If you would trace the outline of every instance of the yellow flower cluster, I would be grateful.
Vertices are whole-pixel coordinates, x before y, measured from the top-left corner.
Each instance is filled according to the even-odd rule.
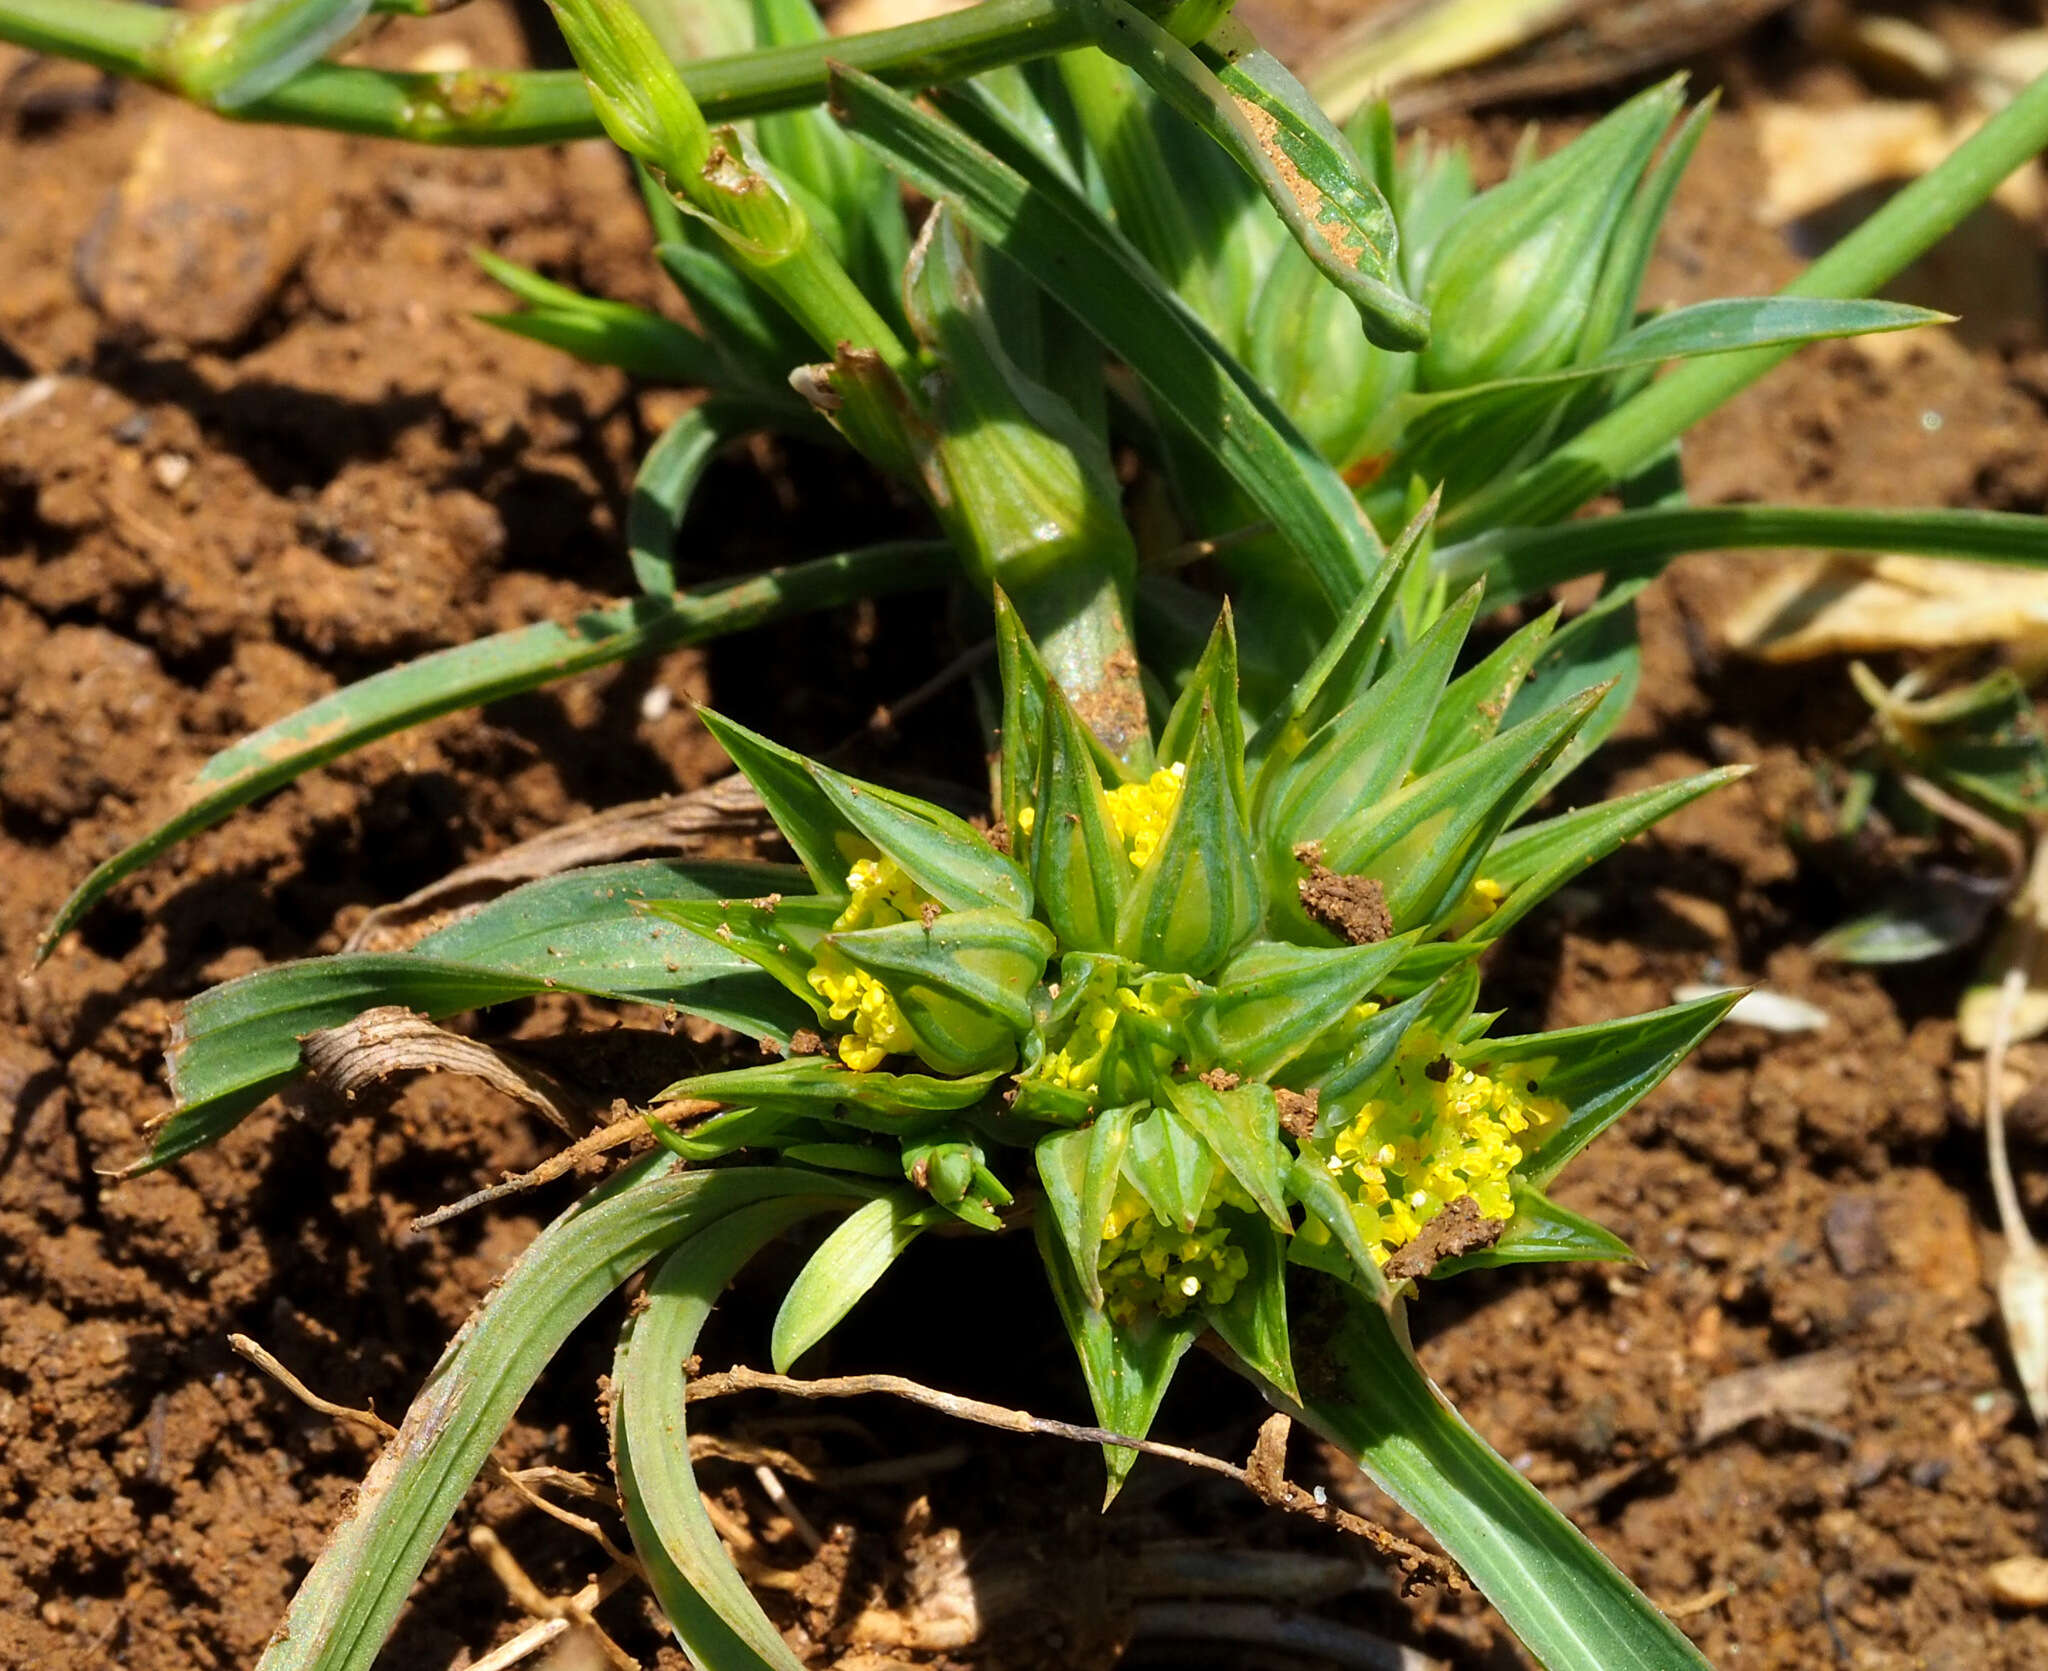
[[[1128,1325],[1147,1311],[1174,1318],[1195,1304],[1226,1304],[1248,1272],[1248,1258],[1214,1217],[1219,1204],[1251,1204],[1232,1200],[1242,1194],[1226,1181],[1213,1182],[1209,1198],[1192,1232],[1161,1222],[1129,1182],[1122,1183],[1104,1223],[1104,1240],[1098,1263],[1106,1310],[1117,1321]]]
[[[1142,870],[1153,857],[1180,796],[1186,778],[1186,763],[1177,762],[1153,772],[1143,784],[1123,784],[1105,792],[1110,818],[1135,868]],[[1028,805],[1019,810],[1018,823],[1021,833],[1028,837],[1035,827],[1036,808]]]
[[[1065,1045],[1045,1061],[1041,1074],[1049,1082],[1092,1094],[1098,1091],[1101,1067],[1118,1022],[1126,1012],[1159,1016],[1159,1008],[1130,987],[1116,987],[1102,1000],[1092,1003],[1078,1020]]]
[[[1186,981],[1167,977],[1142,981],[1138,987],[1104,985],[1099,996],[1085,1003],[1062,1047],[1032,1071],[1042,1080],[1096,1097],[1101,1091],[1105,1062],[1119,1025],[1128,1019],[1136,1025],[1131,1031],[1155,1035],[1145,1042],[1152,1048],[1157,1069],[1169,1068],[1176,1052],[1170,1044],[1162,1044],[1158,1035],[1185,1016],[1195,992]],[[1117,1075],[1111,1089],[1120,1093],[1132,1089],[1125,1075]]]
[[[1185,781],[1186,763],[1177,762],[1153,772],[1145,783],[1121,785],[1109,791],[1106,797],[1112,822],[1125,843],[1133,866],[1142,871],[1152,858],[1170,820]]]
[[[837,1042],[841,1062],[854,1071],[871,1071],[889,1055],[914,1050],[914,1041],[895,998],[875,976],[854,967],[843,954],[829,945],[822,947],[806,982],[827,1002],[829,1019],[849,1026]],[[926,900],[897,862],[868,848],[866,856],[855,858],[846,880],[851,900],[832,925],[835,932],[902,923],[918,914]]]
[[[1421,1034],[1404,1043],[1381,1096],[1368,1101],[1336,1135],[1328,1166],[1354,1202],[1353,1215],[1374,1258],[1382,1264],[1442,1209],[1463,1196],[1473,1197],[1483,1217],[1504,1221],[1513,1215],[1509,1178],[1526,1154],[1518,1139],[1564,1117],[1563,1105],[1452,1062],[1444,1053],[1442,1038]]]

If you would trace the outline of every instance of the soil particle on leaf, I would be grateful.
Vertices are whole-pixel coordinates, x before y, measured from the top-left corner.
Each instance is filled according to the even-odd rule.
[[[1382,885],[1374,878],[1337,873],[1315,860],[1308,860],[1308,874],[1297,881],[1297,888],[1303,908],[1311,920],[1354,945],[1367,945],[1384,941],[1394,928]]]
[[[1431,1218],[1411,1241],[1395,1251],[1384,1266],[1385,1275],[1394,1283],[1426,1277],[1444,1260],[1492,1247],[1497,1242],[1506,1226],[1505,1221],[1483,1217],[1478,1202],[1468,1195],[1452,1201]]]
[[[1278,1122],[1282,1130],[1298,1140],[1305,1140],[1313,1135],[1318,1115],[1319,1103],[1319,1092],[1313,1088],[1304,1093],[1285,1088],[1277,1088],[1275,1093],[1278,1110]]]

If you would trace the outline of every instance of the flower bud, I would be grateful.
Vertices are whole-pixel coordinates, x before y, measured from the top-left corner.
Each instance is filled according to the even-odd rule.
[[[1430,257],[1425,296],[1435,322],[1433,338],[1419,360],[1421,386],[1438,390],[1551,371],[1569,362],[1586,325],[1614,231],[1683,95],[1675,79],[1640,94],[1562,150],[1473,199],[1444,233]]]

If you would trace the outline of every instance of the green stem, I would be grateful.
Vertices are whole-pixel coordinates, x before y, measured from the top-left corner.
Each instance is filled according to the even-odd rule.
[[[1775,347],[1698,359],[1645,389],[1514,480],[1449,511],[1441,527],[1445,536],[1470,535],[1488,527],[1556,522],[1599,493],[1636,473],[1683,433],[1794,352],[1793,347]],[[1903,190],[1784,288],[1784,295],[1855,297],[1873,293],[1927,251],[1984,201],[2007,176],[2048,145],[2048,74],[2030,85],[1939,165]]]
[[[1964,559],[2034,568],[2048,567],[2048,519],[2033,515],[1964,509],[1879,511],[1850,508],[1736,504],[1652,508],[1551,526],[1497,529],[1438,550],[1434,566],[1452,593],[1483,578],[1489,607],[1502,606],[1574,578],[1644,562],[1656,568],[1686,551],[1800,547]]]
[[[851,65],[892,84],[927,85],[967,78],[988,69],[1064,51],[1085,43],[1091,34],[1085,13],[1067,0],[983,0],[982,4],[922,22],[836,39],[811,41],[681,65],[682,77],[708,121],[716,122],[819,103],[826,97],[828,61]],[[398,72],[321,62],[230,113],[235,119],[316,127],[450,145],[508,146],[557,142],[602,134],[579,71]],[[0,39],[177,90],[162,52],[184,15],[132,0],[0,0]]]

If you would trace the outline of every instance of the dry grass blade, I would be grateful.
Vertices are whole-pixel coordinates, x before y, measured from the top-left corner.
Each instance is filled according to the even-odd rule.
[[[2038,850],[2026,893],[2015,916],[2015,932],[2000,945],[2008,960],[1999,982],[1986,1053],[1984,1107],[1988,1170],[2008,1251],[1997,1281],[1998,1300],[2016,1371],[2037,1426],[2048,1425],[2048,1263],[2030,1233],[2012,1174],[2006,1137],[2004,1079],[2006,1058],[2022,1003],[2027,996],[2040,939],[2037,914],[2044,885],[2048,885],[2048,845]]]
[[[310,1075],[351,1101],[362,1089],[399,1072],[452,1072],[476,1078],[540,1113],[567,1136],[576,1137],[591,1126],[590,1110],[584,1100],[537,1067],[479,1041],[447,1031],[420,1014],[399,1006],[378,1006],[339,1026],[307,1034],[302,1041],[302,1058]]]
[[[343,950],[390,951],[403,949],[441,924],[448,915],[512,887],[577,868],[640,856],[697,854],[711,839],[752,839],[773,829],[756,791],[736,772],[685,794],[620,805],[564,825],[454,871],[397,902],[371,911],[350,935]]]
[[[1340,120],[1371,96],[1390,96],[1397,118],[1407,123],[1440,114],[1615,85],[1728,41],[1789,5],[1790,0],[1425,0],[1418,4],[1373,9],[1321,48],[1324,69],[1312,80],[1312,92]]]
[[[1457,1590],[1466,1582],[1455,1564],[1335,1505],[1285,1478],[1281,1463],[1289,1419],[1282,1414],[1268,1418],[1246,1467],[1201,1452],[1095,1427],[1064,1422],[930,1388],[900,1376],[873,1374],[804,1380],[737,1366],[725,1372],[692,1378],[686,1395],[689,1402],[751,1391],[770,1391],[808,1399],[880,1395],[904,1399],[957,1419],[1010,1432],[1130,1449],[1233,1479],[1274,1507],[1304,1515],[1359,1539],[1396,1565],[1407,1588],[1433,1583]]]

